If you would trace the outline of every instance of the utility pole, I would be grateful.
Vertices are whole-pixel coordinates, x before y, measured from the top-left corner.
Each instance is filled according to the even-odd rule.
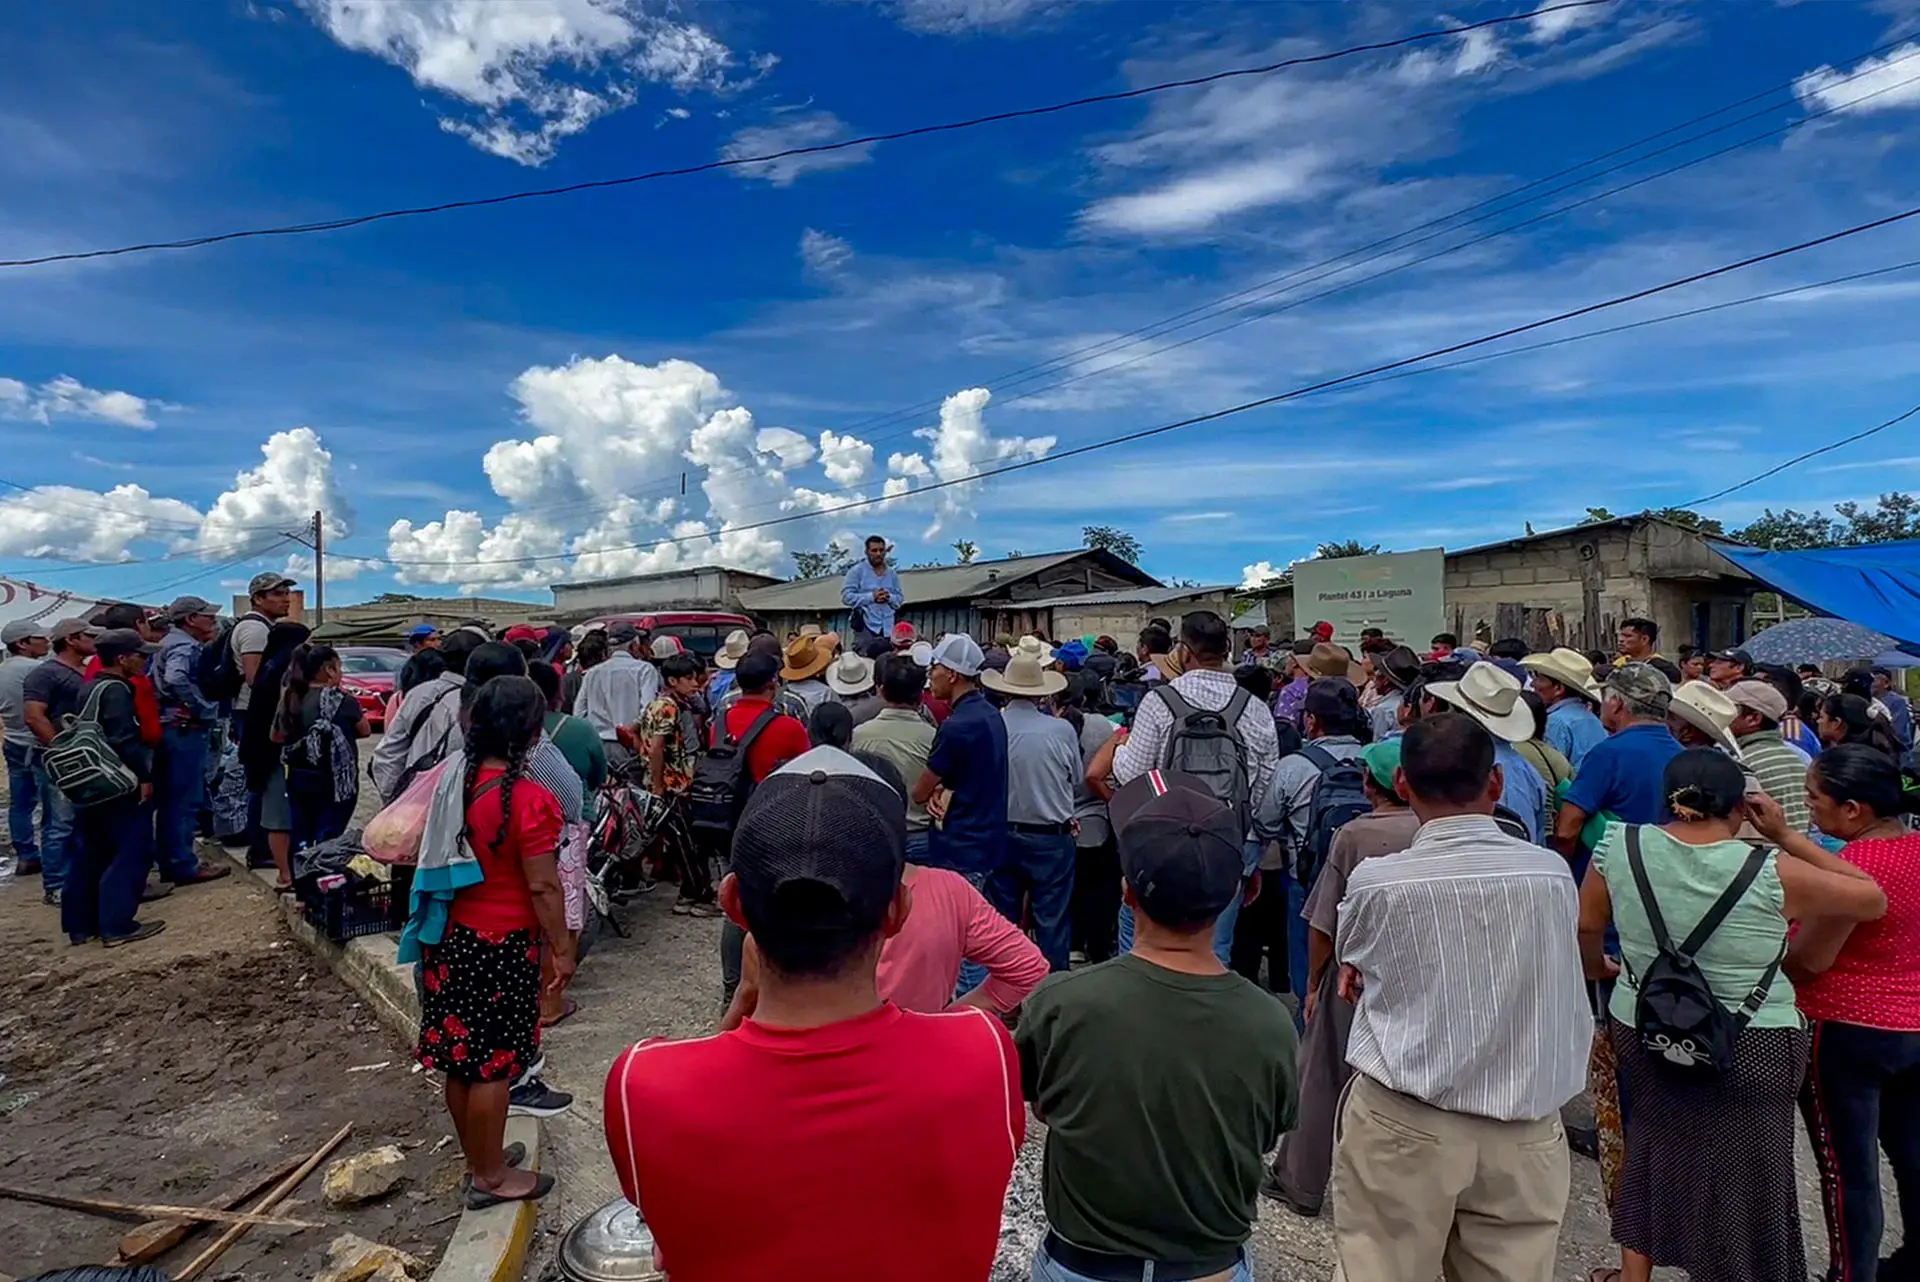
[[[314,615],[313,624],[316,628],[324,623],[324,525],[322,512],[317,510],[312,517],[312,546],[314,553]]]

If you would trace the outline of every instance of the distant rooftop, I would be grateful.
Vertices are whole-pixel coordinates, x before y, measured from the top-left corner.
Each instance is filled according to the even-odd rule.
[[[1081,549],[926,569],[898,571],[908,608],[944,601],[967,601],[989,594],[996,589],[1084,557],[1100,558],[1107,569],[1157,586],[1150,575],[1109,552]],[[743,591],[740,595],[742,606],[756,613],[836,611],[844,608],[841,597],[844,574],[836,574]]]
[[[1039,609],[1065,606],[1138,604],[1153,606],[1215,594],[1238,592],[1237,584],[1219,584],[1210,586],[1188,587],[1146,586],[1021,602],[1022,608]]]

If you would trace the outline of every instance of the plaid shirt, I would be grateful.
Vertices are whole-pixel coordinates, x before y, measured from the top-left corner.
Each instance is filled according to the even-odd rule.
[[[1160,766],[1173,726],[1172,712],[1165,701],[1148,692],[1139,705],[1128,737],[1114,755],[1113,778],[1121,785]],[[1278,763],[1278,745],[1273,716],[1259,699],[1249,699],[1236,727],[1247,749],[1251,803],[1257,805],[1265,795]],[[1212,669],[1197,669],[1182,674],[1169,683],[1177,694],[1199,711],[1219,711],[1225,709],[1239,687],[1231,673]]]

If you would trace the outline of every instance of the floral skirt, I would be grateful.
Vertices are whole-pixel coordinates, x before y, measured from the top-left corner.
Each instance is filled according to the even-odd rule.
[[[588,868],[588,842],[590,830],[585,823],[575,823],[564,826],[557,852],[557,863],[563,894],[565,926],[571,931],[581,931],[585,924]]]
[[[441,943],[425,948],[422,961],[422,1022],[416,1057],[423,1066],[471,1083],[512,1080],[532,1064],[538,1056],[540,971],[539,951],[534,932],[526,929],[496,936],[451,922]]]

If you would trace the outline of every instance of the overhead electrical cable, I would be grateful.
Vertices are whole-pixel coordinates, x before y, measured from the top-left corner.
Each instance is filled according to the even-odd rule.
[[[1262,76],[1297,67],[1322,64],[1362,54],[1382,52],[1535,19],[1549,14],[1610,5],[1618,0],[1567,0],[1530,11],[1437,28],[1334,50],[1031,107],[1014,109],[824,143],[582,182],[303,223],[248,229],[174,240],[137,243],[110,248],[0,261],[0,268],[17,268],[168,250],[182,250],[247,239],[313,234],[347,229],[383,221],[534,200],[722,170],[755,166],[802,156],[825,154],[905,139],[954,132],[1009,121],[1047,116],[1091,106],[1126,101],[1243,78]]]

